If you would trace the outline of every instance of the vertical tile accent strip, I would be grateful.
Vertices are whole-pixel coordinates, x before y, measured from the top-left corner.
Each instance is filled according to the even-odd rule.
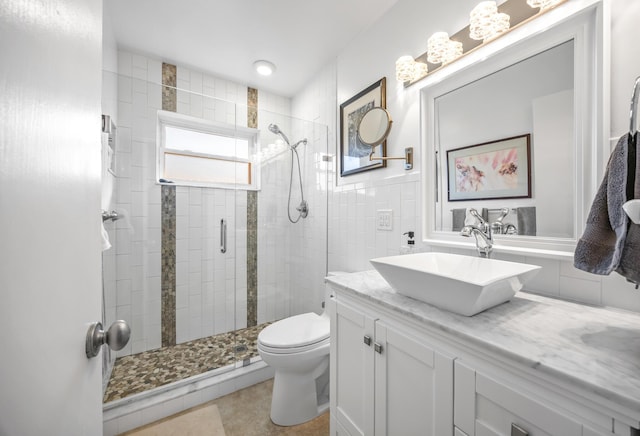
[[[258,200],[256,191],[247,190],[247,195],[247,327],[257,326],[257,291],[258,287],[257,272],[257,239],[258,235],[257,216],[258,211],[257,204]],[[247,94],[247,116],[249,128],[258,128],[258,90],[250,87],[249,86]]]
[[[176,88],[177,80],[177,69],[175,65],[164,63],[162,65],[162,110],[177,112],[177,92]]]
[[[247,123],[247,127],[252,128],[258,128],[258,90],[250,87],[249,86],[247,94]]]
[[[176,345],[176,233],[176,190],[175,186],[162,185],[161,190],[161,296],[161,343],[163,347]]]
[[[161,343],[163,347],[176,345],[176,186],[164,185],[161,188]],[[162,110],[175,112],[177,107],[177,93],[176,89],[177,77],[177,69],[175,65],[162,63]]]

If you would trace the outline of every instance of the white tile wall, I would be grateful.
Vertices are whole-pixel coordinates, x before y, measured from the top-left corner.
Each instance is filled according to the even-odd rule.
[[[305,190],[310,206],[310,214],[300,227],[295,228],[295,239],[292,246],[299,260],[291,275],[293,280],[292,289],[294,310],[320,312],[324,294],[324,277],[328,270],[335,270],[331,263],[327,264],[327,242],[331,237],[331,220],[335,210],[332,205],[332,192],[335,181],[335,173],[334,168],[336,144],[336,65],[331,63],[318,73],[315,79],[299,92],[292,102],[292,112],[297,118],[313,121],[309,142],[304,150],[307,154],[304,158]]]
[[[160,320],[160,298],[161,294],[160,273],[160,189],[155,183],[155,113],[161,106],[161,87],[148,81],[159,83],[161,79],[161,63],[141,56],[119,51],[118,58],[118,123],[116,153],[116,210],[123,216],[115,225],[114,247],[117,271],[115,295],[115,318],[128,321],[132,327],[132,336],[128,345],[117,354],[121,356],[156,348],[161,345]]]
[[[295,142],[307,137],[308,143],[297,148],[301,166],[304,193],[310,209],[308,217],[294,224],[289,221],[287,212],[292,153],[284,147],[280,153],[262,162],[261,169],[261,188],[258,199],[258,322],[271,321],[299,313],[312,311],[320,312],[323,293],[323,278],[326,272],[327,175],[329,165],[321,159],[326,155],[327,139],[327,128],[318,124],[283,117],[267,111],[260,111],[258,118],[263,133],[261,146],[266,149],[278,138],[266,130],[269,123],[276,123],[291,141]],[[296,165],[294,167],[294,177],[290,210],[294,221],[298,216],[297,207],[301,199]]]
[[[154,182],[155,134],[156,111],[161,108],[161,61],[122,51],[118,54],[119,69],[118,108],[121,120],[119,129],[117,206],[127,218],[118,222],[116,235],[118,244],[114,261],[119,269],[114,295],[116,316],[128,319],[135,327],[131,342],[120,355],[158,347],[160,343],[160,189]],[[310,217],[295,226],[287,221],[286,206],[291,154],[287,153],[263,167],[261,179],[262,189],[258,194],[259,215],[258,270],[258,322],[270,321],[305,311],[320,311],[323,294],[323,278],[326,272],[327,186],[332,176],[323,157],[327,152],[328,131],[324,125],[290,119],[291,99],[259,90],[259,120],[261,131],[267,132],[268,123],[275,122],[292,138],[308,137],[308,145],[300,148],[305,195],[311,207]],[[197,188],[178,187],[176,233],[177,341],[181,342],[246,326],[246,293],[246,192]],[[178,65],[177,70],[177,111],[181,113],[221,122],[247,126],[247,87]],[[219,252],[220,218],[227,219],[229,247],[225,256]],[[316,86],[311,93],[327,93],[323,87]],[[264,147],[270,133],[262,133]],[[320,115],[308,113],[318,121]],[[325,105],[325,112],[333,106]]]

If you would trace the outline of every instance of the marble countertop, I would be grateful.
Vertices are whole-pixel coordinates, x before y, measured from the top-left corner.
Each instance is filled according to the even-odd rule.
[[[511,301],[470,317],[455,314],[396,293],[375,270],[326,278],[327,282],[336,288],[369,300],[446,333],[478,344],[491,351],[587,390],[640,413],[640,315],[620,310],[582,305],[523,292],[519,292]]]

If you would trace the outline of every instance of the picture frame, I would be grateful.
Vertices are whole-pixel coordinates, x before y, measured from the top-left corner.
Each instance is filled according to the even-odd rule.
[[[386,167],[386,160],[369,160],[371,147],[362,143],[358,137],[357,128],[364,114],[373,107],[381,107],[386,109],[386,78],[385,76],[340,105],[340,173],[342,177],[374,169]],[[386,139],[382,144],[376,146],[373,158],[386,157]]]
[[[448,197],[449,201],[458,201],[500,199],[531,198],[531,153],[530,149],[531,135],[526,134],[454,149],[447,150],[447,163]]]

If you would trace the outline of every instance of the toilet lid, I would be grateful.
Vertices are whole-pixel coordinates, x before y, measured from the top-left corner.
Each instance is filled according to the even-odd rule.
[[[307,313],[283,319],[268,326],[259,333],[258,340],[261,344],[274,348],[289,348],[302,347],[323,341],[329,338],[330,332],[330,322],[328,317],[322,317],[314,313]]]

